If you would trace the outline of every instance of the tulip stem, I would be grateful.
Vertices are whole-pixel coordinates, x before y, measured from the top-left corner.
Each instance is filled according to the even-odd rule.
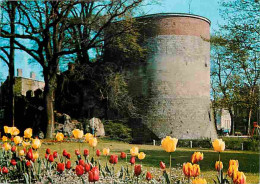
[[[221,172],[220,161],[220,151],[219,154],[219,177],[220,183],[222,183],[221,179],[222,180],[221,176]]]
[[[169,179],[171,184],[171,151],[170,153],[170,172],[169,170],[170,174],[170,178]]]

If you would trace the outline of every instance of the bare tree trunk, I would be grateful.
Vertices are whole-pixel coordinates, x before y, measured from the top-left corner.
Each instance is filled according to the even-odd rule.
[[[247,134],[250,135],[251,129],[251,118],[253,109],[252,106],[252,102],[249,103],[250,107],[249,110],[248,121]],[[254,94],[254,87],[251,91],[250,89],[249,99],[251,99]]]
[[[235,131],[234,126],[235,128],[234,124],[235,125],[234,119],[234,115],[231,108],[228,109],[231,119],[231,130],[230,134],[233,135],[234,135]]]

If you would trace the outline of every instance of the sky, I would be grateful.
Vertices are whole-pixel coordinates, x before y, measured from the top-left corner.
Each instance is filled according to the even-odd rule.
[[[221,0],[157,0],[159,4],[153,5],[149,5],[144,7],[144,13],[148,14],[161,13],[189,13],[189,1],[190,3],[190,13],[202,16],[208,18],[211,22],[211,33],[218,29],[218,24],[223,24],[224,21],[219,14],[219,9],[220,7],[218,2]],[[39,64],[30,62],[30,56],[22,51],[16,50],[15,55],[15,75],[17,75],[17,68],[21,68],[23,71],[23,77],[29,78],[32,71],[36,73],[36,79],[43,81],[42,70],[41,66]],[[4,82],[8,74],[8,68],[4,62],[0,60],[0,82]],[[150,2],[152,0],[146,0],[146,2]]]

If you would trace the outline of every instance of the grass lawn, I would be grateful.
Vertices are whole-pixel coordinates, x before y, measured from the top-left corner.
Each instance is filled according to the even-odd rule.
[[[154,167],[159,169],[159,162],[161,161],[165,162],[168,167],[169,165],[169,154],[162,150],[161,146],[143,145],[134,145],[121,142],[112,141],[104,139],[99,139],[97,149],[101,150],[106,147],[110,147],[110,154],[118,154],[122,151],[129,153],[129,149],[133,146],[138,146],[141,151],[145,152],[146,158],[142,162],[143,166],[148,170]],[[227,150],[221,154],[221,160],[224,165],[224,172],[226,173],[228,168],[229,160],[232,159],[239,161],[239,170],[244,172],[247,178],[247,183],[259,183],[259,153],[250,151],[235,151]],[[173,158],[172,163],[173,167],[180,168],[184,162],[190,162],[190,158],[194,151],[199,151],[204,153],[204,160],[200,164],[202,176],[207,179],[208,183],[212,183],[213,182],[212,178],[216,179],[217,172],[215,170],[215,163],[218,159],[218,153],[214,152],[213,149],[185,148],[177,148],[176,152],[172,153]],[[56,150],[57,151],[65,149],[71,154],[73,160],[77,159],[76,158],[74,151],[79,148],[79,143],[57,143],[43,144],[40,150],[41,155],[44,155],[47,147],[51,149],[52,151]],[[81,153],[83,153],[83,149],[89,149],[89,146],[85,143],[81,143]],[[116,169],[120,169],[120,165],[126,163],[119,158],[119,164],[116,165]],[[100,158],[103,164],[105,163],[105,157],[101,156]],[[90,149],[90,156],[92,157],[93,153]],[[140,162],[137,158],[137,163]]]

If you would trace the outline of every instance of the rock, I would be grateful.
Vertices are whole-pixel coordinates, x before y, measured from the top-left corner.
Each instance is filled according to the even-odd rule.
[[[99,137],[104,136],[105,136],[105,133],[104,126],[100,119],[99,118],[95,118],[95,117],[91,119],[90,118],[89,123],[90,128],[92,131],[94,127],[94,129],[95,135]]]

